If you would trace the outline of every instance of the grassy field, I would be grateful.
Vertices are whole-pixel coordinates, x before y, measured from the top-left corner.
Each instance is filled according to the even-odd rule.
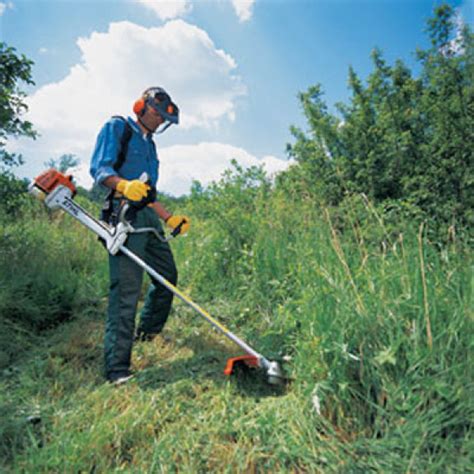
[[[285,389],[268,386],[258,374],[242,374],[229,380],[222,373],[227,357],[240,353],[181,302],[176,303],[163,339],[135,345],[133,359],[136,379],[118,389],[104,383],[102,376],[102,343],[106,297],[106,255],[92,237],[65,217],[40,216],[37,220],[4,228],[3,239],[24,227],[23,252],[16,248],[17,268],[24,268],[21,278],[6,264],[12,257],[2,254],[3,294],[2,313],[17,307],[16,319],[4,317],[4,362],[0,390],[0,466],[4,472],[468,472],[474,468],[472,357],[473,351],[472,254],[454,238],[442,249],[428,240],[426,226],[397,229],[388,225],[368,204],[363,213],[339,212],[268,195],[260,187],[246,200],[240,197],[241,213],[231,213],[236,190],[227,190],[210,203],[196,201],[187,208],[194,221],[192,234],[173,243],[181,276],[180,287],[269,358],[287,356],[286,368],[292,381]],[[34,321],[41,294],[44,299],[40,326],[29,332],[20,323],[22,317]],[[36,277],[46,282],[34,300],[26,298]],[[47,324],[47,303],[56,294],[54,320],[62,324]],[[225,215],[226,222],[215,227],[205,213]]]

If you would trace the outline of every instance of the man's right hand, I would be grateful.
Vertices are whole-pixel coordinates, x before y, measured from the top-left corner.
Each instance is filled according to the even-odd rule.
[[[124,195],[128,199],[132,201],[139,201],[146,197],[151,188],[149,185],[139,180],[134,180],[130,181],[122,179],[118,182],[116,186],[116,190]]]

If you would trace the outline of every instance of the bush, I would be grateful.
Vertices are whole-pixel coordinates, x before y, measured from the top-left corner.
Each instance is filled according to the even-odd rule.
[[[14,176],[11,172],[3,171],[5,172],[0,172],[0,218],[2,215],[6,218],[14,218],[20,214],[22,206],[25,202],[27,188],[28,184],[25,180],[20,180]]]

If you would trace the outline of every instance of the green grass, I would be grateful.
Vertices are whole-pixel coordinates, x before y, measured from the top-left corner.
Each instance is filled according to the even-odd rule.
[[[220,470],[228,465],[243,469],[252,462],[264,462],[269,447],[264,438],[256,445],[251,444],[255,437],[263,436],[270,428],[269,422],[282,422],[279,408],[291,396],[268,387],[257,379],[241,383],[227,380],[222,373],[225,358],[232,353],[227,344],[200,325],[193,324],[183,333],[181,318],[192,317],[185,311],[175,315],[168,331],[176,339],[171,343],[156,342],[138,344],[134,356],[134,366],[139,372],[135,380],[126,386],[114,389],[100,378],[102,323],[92,320],[68,323],[47,342],[52,348],[39,348],[37,357],[23,365],[4,382],[5,405],[15,409],[9,413],[11,434],[3,433],[3,440],[10,439],[9,461],[15,468],[28,472],[67,471],[73,466],[75,471],[90,470],[93,466],[101,471],[131,467],[142,472],[162,466],[167,469],[192,470],[201,466]],[[33,415],[41,416],[41,422],[35,427],[26,418]],[[269,466],[278,462],[269,458]],[[248,452],[240,450],[247,445]]]
[[[246,202],[246,218],[226,211],[236,203],[228,187],[224,200],[217,194],[211,203],[187,204],[194,224],[191,235],[173,242],[180,271],[180,287],[261,352],[270,357],[289,356],[286,368],[293,382],[283,389],[268,386],[258,374],[242,374],[228,380],[222,373],[226,358],[240,351],[178,301],[166,330],[173,342],[138,343],[132,359],[138,376],[127,385],[116,389],[102,381],[102,342],[105,307],[104,255],[81,229],[68,228],[65,239],[57,234],[67,222],[30,224],[35,237],[52,232],[47,236],[62,242],[59,249],[50,247],[56,257],[80,247],[61,279],[67,282],[79,274],[73,294],[78,295],[72,319],[32,337],[9,328],[27,348],[4,370],[1,385],[0,463],[6,472],[469,472],[474,467],[472,432],[473,410],[472,356],[473,352],[472,253],[456,240],[441,250],[426,238],[426,227],[391,228],[368,205],[366,213],[318,209],[311,203],[288,201],[287,196],[256,194]],[[229,219],[225,226],[214,226],[207,215],[214,209]],[[90,295],[92,305],[80,295]],[[89,277],[96,281],[92,292]]]

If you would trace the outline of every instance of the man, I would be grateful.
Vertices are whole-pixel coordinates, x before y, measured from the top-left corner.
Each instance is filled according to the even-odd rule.
[[[172,124],[179,122],[179,110],[165,90],[159,87],[153,87],[146,90],[134,106],[135,120],[131,118],[113,117],[103,127],[98,136],[92,158],[90,171],[94,181],[110,189],[104,219],[114,218],[123,200],[128,200],[136,210],[132,222],[135,228],[154,227],[163,235],[160,218],[172,229],[180,228],[181,233],[186,233],[190,226],[188,217],[172,215],[163,205],[156,201],[156,184],[158,179],[159,163],[152,135],[156,132],[161,133]],[[173,294],[157,282],[152,280],[147,294],[135,337],[135,315],[143,277],[143,269],[121,253],[114,256],[109,255],[110,287],[104,346],[106,379],[115,384],[120,384],[131,378],[130,367],[132,345],[134,337],[144,340],[150,340],[162,331],[171,309]],[[177,281],[177,271],[169,244],[160,241],[153,233],[129,234],[126,246],[143,259],[165,278],[175,285]],[[145,172],[149,180],[145,183],[139,179]]]

